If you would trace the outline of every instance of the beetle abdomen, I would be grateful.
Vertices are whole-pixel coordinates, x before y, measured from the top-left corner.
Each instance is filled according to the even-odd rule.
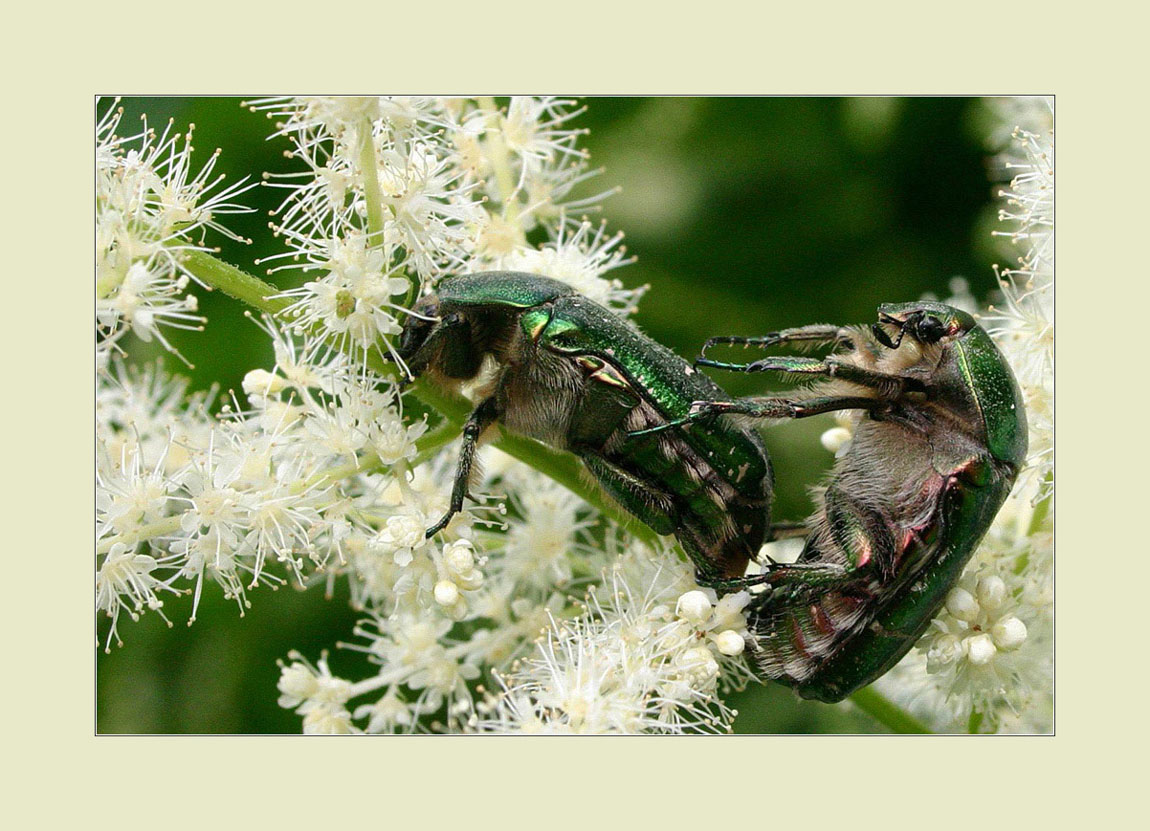
[[[626,434],[663,423],[663,416],[646,400],[632,410],[621,429],[604,448],[604,455],[612,464],[636,477],[652,483],[652,487],[669,499],[679,539],[705,576],[727,578],[742,577],[750,560],[756,556],[769,524],[771,478],[762,475],[755,481],[738,481],[739,470],[729,464],[721,470],[712,464],[713,455],[695,446],[680,429],[644,437],[626,438]]]
[[[978,545],[1010,489],[1012,478],[996,475],[983,488],[963,482],[961,470],[940,478],[940,486],[933,491],[932,507],[922,528],[905,528],[898,541],[896,559],[902,569],[893,579],[851,582],[845,589],[831,591],[800,607],[787,607],[767,595],[751,612],[749,626],[756,635],[751,649],[763,675],[792,685],[802,697],[831,702],[838,701],[884,674],[903,658],[926,629]]]
[[[749,629],[753,633],[752,654],[763,676],[795,685],[810,681],[827,660],[837,652],[845,642],[865,626],[873,614],[870,604],[870,593],[862,586],[849,596],[841,591],[826,592],[804,604],[781,608],[769,603],[752,610],[748,620]]]

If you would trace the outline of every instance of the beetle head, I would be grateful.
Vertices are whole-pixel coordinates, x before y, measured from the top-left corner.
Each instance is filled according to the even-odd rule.
[[[429,295],[419,300],[405,321],[402,330],[397,351],[398,356],[405,362],[410,363],[412,358],[426,342],[431,334],[439,323],[439,305],[438,298],[434,295]]]
[[[897,349],[904,335],[908,335],[921,344],[934,344],[943,340],[962,336],[976,325],[974,318],[965,312],[941,303],[926,301],[881,305],[878,310],[879,321],[871,326],[876,339],[888,348]]]

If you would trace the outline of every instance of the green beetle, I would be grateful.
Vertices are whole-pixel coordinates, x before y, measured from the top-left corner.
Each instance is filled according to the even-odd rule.
[[[839,410],[863,411],[848,449],[836,464],[815,511],[807,523],[807,540],[795,564],[769,564],[761,575],[726,585],[766,584],[750,605],[748,645],[762,676],[793,686],[801,696],[834,703],[878,678],[905,655],[929,625],[1009,493],[1027,452],[1027,426],[1021,394],[1007,362],[972,316],[942,303],[921,302],[881,305],[873,327],[808,326],[751,338],[711,338],[697,364],[745,372],[776,371],[823,379],[797,396],[696,402],[686,421],[732,414],[758,418],[798,418]],[[742,365],[706,359],[706,349],[717,343],[762,346],[835,344],[830,357],[771,357]]]
[[[424,373],[449,388],[472,382],[480,402],[464,426],[464,441],[448,513],[427,532],[428,537],[442,530],[463,505],[480,434],[497,422],[512,431],[578,455],[609,496],[658,533],[675,535],[695,565],[701,582],[741,577],[763,543],[768,527],[773,473],[762,440],[754,430],[718,420],[700,430],[675,430],[633,439],[630,434],[684,418],[695,399],[725,397],[720,388],[682,359],[606,309],[558,281],[529,273],[491,272],[441,280],[434,294],[422,298],[406,321],[397,350],[413,377]]]

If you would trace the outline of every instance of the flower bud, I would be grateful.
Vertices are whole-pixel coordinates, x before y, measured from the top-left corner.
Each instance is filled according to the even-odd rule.
[[[721,654],[732,656],[740,655],[744,650],[745,644],[743,637],[733,630],[726,630],[718,634],[715,639],[716,646]]]
[[[1006,598],[1007,592],[1006,584],[1000,577],[991,575],[982,577],[978,581],[976,589],[977,598],[980,606],[988,610],[999,608]]]
[[[434,595],[436,602],[442,606],[447,607],[453,606],[460,598],[459,590],[456,584],[449,580],[441,580],[434,586]]]
[[[981,633],[967,639],[967,657],[972,664],[982,666],[992,661],[997,651],[991,636],[984,633]]]
[[[1011,616],[1002,619],[995,624],[992,630],[993,641],[998,648],[1004,650],[1011,650],[1016,649],[1024,643],[1027,638],[1027,628],[1023,622],[1015,617]]]
[[[468,574],[474,567],[475,561],[470,542],[466,541],[459,541],[445,546],[444,553],[445,566],[454,574],[462,576]]]
[[[936,638],[931,644],[928,651],[928,663],[943,665],[948,664],[960,657],[962,650],[960,640],[951,634],[943,634]]]
[[[482,572],[476,569],[472,569],[471,571],[465,574],[456,576],[454,581],[462,590],[474,591],[480,588],[483,584],[484,580],[484,576]]]
[[[694,687],[698,690],[718,676],[719,670],[718,664],[710,650],[705,645],[688,649],[678,654],[675,660],[675,664]]]
[[[710,601],[704,592],[697,590],[692,590],[679,597],[676,609],[676,614],[688,622],[697,624],[706,620],[710,615],[712,608]]]
[[[268,395],[281,391],[285,385],[283,380],[280,376],[262,369],[253,369],[244,376],[242,386],[246,395]]]
[[[946,597],[946,607],[949,613],[958,620],[970,622],[976,619],[980,611],[979,603],[971,593],[960,587],[955,587]]]
[[[279,701],[280,707],[295,707],[301,702],[315,695],[319,688],[317,680],[312,671],[300,662],[295,662],[281,668],[281,676],[277,684],[277,688],[282,694]]]

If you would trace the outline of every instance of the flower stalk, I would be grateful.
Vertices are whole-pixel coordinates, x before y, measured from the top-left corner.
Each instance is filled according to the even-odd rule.
[[[928,734],[933,732],[923,723],[898,706],[893,703],[872,686],[867,686],[857,691],[848,698],[852,704],[895,733],[904,734]]]

